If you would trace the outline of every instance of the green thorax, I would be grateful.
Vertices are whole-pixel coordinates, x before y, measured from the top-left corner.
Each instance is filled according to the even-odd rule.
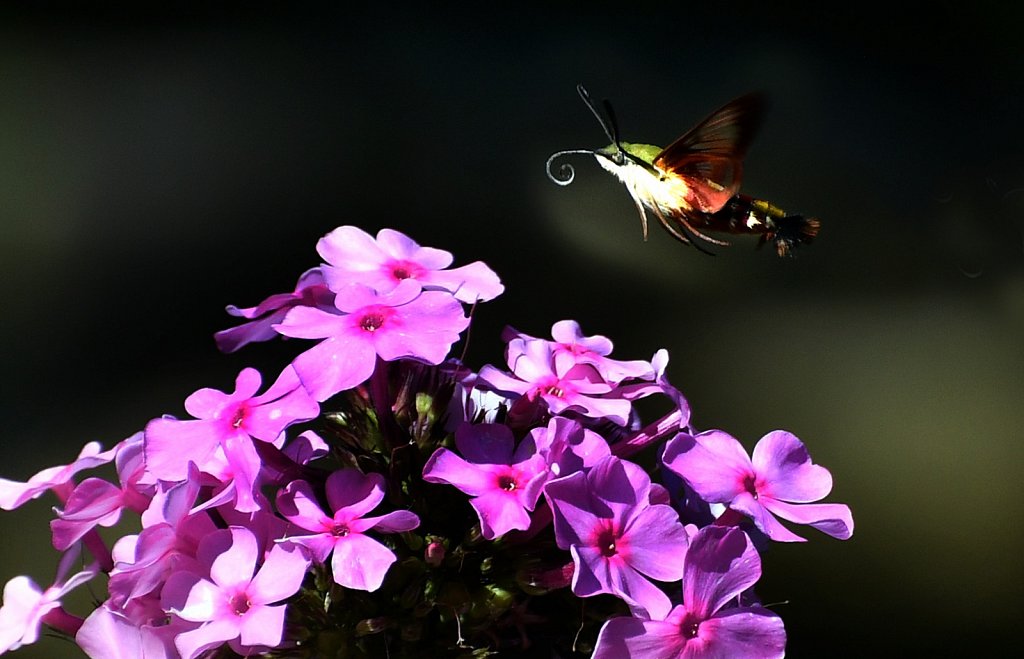
[[[620,146],[626,152],[648,164],[653,164],[654,159],[663,151],[662,147],[646,144],[639,144],[624,142],[620,142],[618,146],[613,144],[598,150],[597,153],[610,158],[618,151]]]

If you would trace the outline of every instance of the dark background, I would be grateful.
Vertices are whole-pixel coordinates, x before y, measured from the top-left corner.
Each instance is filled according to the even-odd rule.
[[[230,324],[224,304],[253,305],[269,293],[291,290],[298,273],[318,263],[315,240],[338,224],[399,228],[423,244],[451,250],[460,264],[483,259],[502,276],[508,292],[477,310],[468,361],[500,363],[504,323],[538,336],[563,317],[613,338],[619,358],[645,358],[663,346],[672,354],[669,375],[690,399],[697,427],[726,429],[751,447],[761,435],[780,426],[795,432],[836,479],[831,500],[850,504],[858,526],[845,544],[808,530],[808,544],[772,546],[758,592],[785,618],[791,657],[1002,654],[1018,645],[1022,600],[1021,429],[1024,425],[1024,213],[1024,65],[1018,16],[998,3],[932,3],[928,11],[709,3],[662,3],[606,12],[568,4],[542,13],[489,8],[486,14],[231,5],[212,11],[82,10],[47,4],[28,10],[0,9],[0,357],[3,476],[22,480],[46,466],[67,463],[89,439],[111,445],[162,413],[181,413],[183,398],[202,385],[227,389],[245,364],[277,373],[296,348],[263,344],[229,357],[216,353],[210,334]],[[743,239],[712,258],[678,245],[656,227],[645,244],[627,192],[589,159],[578,158],[576,183],[561,189],[545,179],[544,160],[557,149],[602,147],[604,136],[574,92],[577,82],[614,101],[625,140],[666,144],[724,101],[756,88],[770,94],[773,108],[747,160],[744,190],[822,219],[821,240],[785,261]],[[1,581],[24,572],[48,586],[56,557],[46,525],[52,498],[0,516]],[[50,638],[16,657],[78,656],[68,645]]]

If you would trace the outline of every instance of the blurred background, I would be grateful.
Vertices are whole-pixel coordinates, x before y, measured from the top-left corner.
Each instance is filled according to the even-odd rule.
[[[751,447],[765,432],[784,427],[804,439],[814,459],[834,474],[832,501],[850,504],[858,527],[845,544],[809,530],[809,543],[772,547],[758,592],[786,621],[791,657],[993,656],[1017,646],[1024,594],[1020,481],[1024,419],[1024,53],[1010,4],[936,2],[926,14],[891,8],[882,14],[845,6],[707,2],[654,4],[605,12],[565,5],[535,14],[520,8],[471,13],[355,9],[339,4],[273,8],[247,3],[189,12],[77,9],[44,4],[29,10],[0,7],[0,339],[2,476],[22,481],[46,466],[68,463],[90,439],[110,446],[162,413],[181,414],[183,398],[202,385],[226,389],[246,364],[277,372],[297,347],[264,343],[230,356],[217,354],[210,334],[232,324],[224,304],[253,305],[270,293],[290,291],[300,272],[319,263],[315,241],[337,225],[401,229],[422,244],[450,250],[459,264],[482,259],[502,276],[508,291],[476,311],[468,362],[502,364],[501,328],[506,324],[540,337],[564,317],[614,339],[620,359],[648,358],[661,346],[671,351],[670,378],[688,396],[698,428],[723,428]],[[746,163],[744,191],[823,220],[820,240],[786,261],[742,238],[712,258],[678,244],[656,226],[645,244],[629,194],[589,158],[578,157],[576,182],[562,189],[546,179],[543,163],[554,150],[603,147],[606,138],[574,91],[578,82],[614,101],[624,140],[666,145],[724,102],[753,89],[769,93],[772,108]],[[43,498],[0,517],[0,581],[25,573],[48,586],[56,563],[47,526],[53,499]],[[81,657],[68,643],[46,638],[15,657]]]

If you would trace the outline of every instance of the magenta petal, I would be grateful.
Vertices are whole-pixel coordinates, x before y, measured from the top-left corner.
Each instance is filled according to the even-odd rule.
[[[852,536],[854,525],[852,514],[848,506],[841,504],[790,504],[762,497],[762,505],[773,513],[792,522],[809,525],[837,539],[845,540]]]
[[[280,644],[283,635],[286,611],[287,606],[263,606],[255,607],[241,618],[239,631],[240,641],[243,645],[254,646],[276,647]]]
[[[372,375],[376,361],[376,356],[372,347],[354,337],[346,335],[328,338],[300,355],[294,360],[293,365],[305,388],[316,401],[322,402],[335,394],[352,388],[366,381]]]
[[[290,310],[281,323],[274,327],[282,335],[295,338],[312,339],[320,339],[340,334],[346,332],[351,326],[352,321],[347,316],[330,313],[311,307],[295,307]]]
[[[745,608],[724,611],[701,623],[699,633],[700,639],[706,639],[706,651],[702,654],[695,654],[696,657],[727,657],[741,659],[780,659],[785,656],[786,635],[782,619],[776,614],[766,609]]]
[[[192,630],[183,632],[176,637],[174,641],[182,659],[197,659],[202,653],[236,637],[238,633],[236,622],[217,619]]]
[[[770,511],[763,505],[767,498],[755,499],[749,493],[743,493],[731,502],[730,507],[750,517],[756,527],[775,542],[806,542],[805,538],[794,533],[780,523]]]
[[[659,588],[630,566],[621,566],[617,569],[610,569],[610,575],[612,579],[611,591],[632,606],[638,607],[646,611],[648,617],[655,619],[662,619],[668,614],[672,607],[669,597]]]
[[[335,514],[335,520],[343,517],[347,519],[361,517],[376,508],[384,498],[384,479],[380,474],[371,472],[365,475],[353,468],[346,468],[333,472],[327,479],[325,487],[328,503]]]
[[[378,517],[361,519],[360,522],[370,522],[365,526],[360,526],[360,531],[373,529],[379,532],[388,533],[398,533],[412,530],[418,527],[420,523],[420,519],[416,514],[406,510],[397,510]]]
[[[469,325],[469,319],[464,316],[461,304],[448,293],[436,291],[424,291],[414,300],[399,308],[401,313],[374,334],[374,345],[378,354],[386,361],[391,361],[404,357],[413,357],[431,364],[439,364],[446,358],[451,347],[459,338],[459,334]]]
[[[316,247],[317,251],[326,262],[333,265],[356,270],[373,270],[387,258],[372,236],[357,227],[351,226],[343,226],[335,229],[320,239]],[[331,275],[333,268],[327,267],[323,269],[325,278],[329,286],[331,285]]]
[[[738,441],[721,431],[708,431],[695,437],[685,433],[680,433],[666,443],[662,459],[664,465],[684,479],[704,501],[728,503],[742,491],[746,477],[754,472],[749,459]]]
[[[232,542],[230,548],[218,556],[213,562],[210,568],[210,577],[218,586],[226,588],[250,583],[255,567],[260,555],[256,539],[252,532],[243,527],[230,527]]]
[[[683,599],[689,610],[705,620],[732,599],[751,586],[761,577],[761,559],[744,531],[734,527],[708,526],[698,532],[691,542],[684,571],[683,588]]]
[[[611,577],[609,573],[608,562],[598,548],[573,544],[569,548],[574,564],[574,570],[572,580],[572,592],[579,597],[586,597],[604,593],[613,593]]]
[[[390,566],[396,559],[395,555],[382,544],[364,535],[349,535],[336,544],[332,559],[332,568],[335,581],[345,587],[372,592],[379,588]]]
[[[818,465],[813,464],[804,444],[791,433],[784,431],[774,431],[764,436],[754,448],[752,462],[759,476],[767,482],[772,498],[798,503],[818,501],[828,495],[832,487],[832,477],[828,470]]]
[[[530,525],[530,516],[515,497],[510,496],[504,491],[492,491],[472,499],[470,503],[478,515],[483,536],[488,539],[493,539],[506,533],[511,530],[526,530]]]
[[[289,521],[301,528],[311,531],[319,532],[331,527],[333,518],[325,514],[318,503],[311,486],[306,481],[292,481],[284,490],[278,491],[277,500],[279,512]]]
[[[279,545],[274,545],[269,551],[265,561],[253,579],[247,591],[253,603],[262,604],[271,604],[288,598],[300,589],[309,564],[300,551],[294,550],[290,551]],[[252,644],[244,638],[243,643]]]
[[[552,509],[554,526],[557,545],[564,550],[584,543],[584,538],[589,537],[590,531],[598,522],[598,516],[591,510],[592,504],[586,481],[586,475],[582,472],[577,472],[568,476],[548,482],[544,487],[544,492]]]
[[[479,301],[489,301],[502,293],[505,289],[496,273],[482,262],[477,261],[468,265],[449,270],[427,272],[419,279],[425,285],[436,286],[450,292],[457,300],[469,304]]]
[[[599,633],[592,659],[699,659],[684,653],[685,642],[677,624],[654,620],[641,620],[636,618],[618,617],[607,621]],[[725,659],[726,655],[717,656],[713,655],[705,659]]]
[[[469,463],[452,451],[442,447],[435,451],[424,466],[423,475],[424,480],[431,483],[442,483],[455,486],[461,491],[472,496],[478,496],[488,491],[493,484],[493,477],[490,471]]]
[[[658,504],[640,510],[630,522],[624,533],[630,535],[630,547],[629,564],[640,572],[654,579],[671,582],[680,580],[683,575],[683,567],[688,545],[688,537],[676,511],[671,506]]]
[[[75,642],[88,656],[94,659],[148,659],[143,650],[141,632],[140,628],[127,619],[123,614],[113,612],[106,606],[100,606],[88,616],[75,636]]]
[[[145,431],[145,454],[147,469],[158,479],[177,482],[185,480],[188,475],[188,462],[193,462],[202,470],[213,458],[218,445],[219,422],[208,420],[188,420],[182,421],[166,418],[159,418],[148,422]]]

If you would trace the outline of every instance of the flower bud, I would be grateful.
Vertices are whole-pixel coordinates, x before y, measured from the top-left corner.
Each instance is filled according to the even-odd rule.
[[[439,567],[445,559],[445,548],[443,544],[437,540],[433,540],[426,546],[424,553],[424,559],[427,564],[432,567]]]

